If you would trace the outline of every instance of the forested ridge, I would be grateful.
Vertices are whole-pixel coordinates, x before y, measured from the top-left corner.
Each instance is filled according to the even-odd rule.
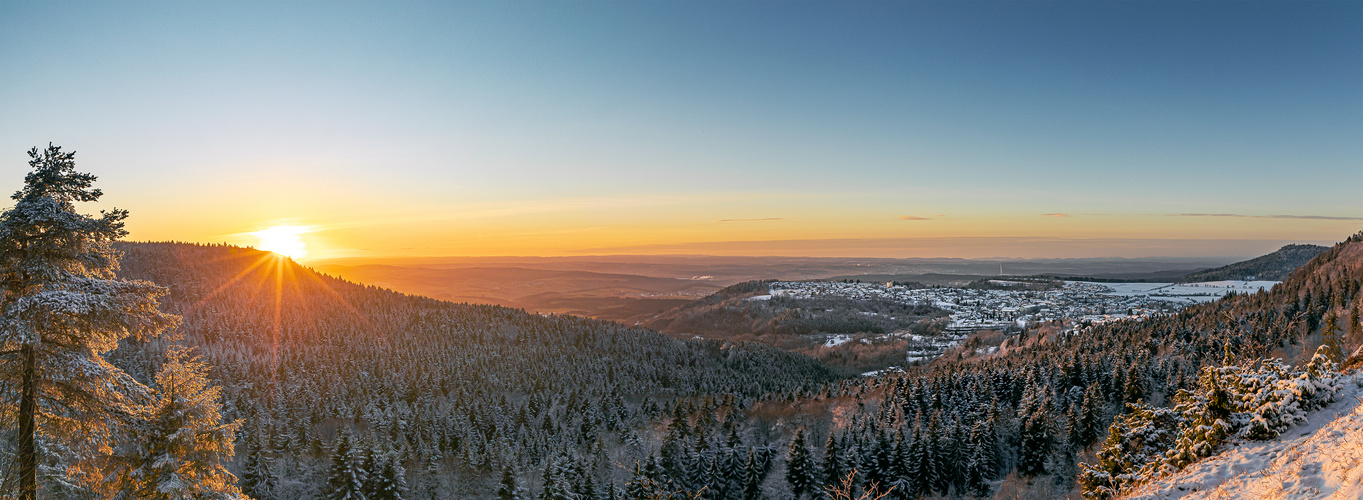
[[[1080,461],[1092,463],[1111,423],[1136,403],[1166,407],[1179,389],[1196,389],[1201,368],[1277,356],[1301,364],[1324,343],[1342,358],[1360,342],[1359,289],[1363,279],[1363,235],[1356,235],[1297,269],[1287,281],[1264,293],[1236,295],[1145,321],[1088,326],[1035,324],[1006,355],[947,357],[905,373],[865,379],[844,379],[812,359],[760,345],[678,340],[644,329],[570,316],[541,316],[496,306],[454,304],[360,285],[322,275],[267,253],[235,247],[170,243],[124,243],[121,276],[154,281],[169,288],[161,308],[183,317],[180,342],[200,348],[223,389],[226,417],[241,420],[232,467],[244,492],[258,498],[335,498],[352,491],[370,498],[819,498],[843,484],[854,493],[889,490],[889,498],[1056,496],[1076,492]],[[140,379],[153,376],[168,340],[128,340],[110,359]]]
[[[246,492],[260,498],[314,498],[334,491],[333,455],[343,435],[358,452],[356,465],[363,476],[379,476],[386,470],[405,483],[406,498],[465,498],[492,494],[504,469],[522,478],[520,487],[537,486],[545,465],[570,460],[596,483],[591,490],[608,495],[612,481],[622,487],[628,472],[616,465],[637,461],[631,454],[650,439],[644,430],[666,404],[678,398],[711,399],[711,405],[734,408],[765,394],[814,388],[835,376],[814,360],[765,346],[676,340],[651,331],[572,316],[540,316],[498,306],[455,304],[358,285],[322,275],[268,253],[242,248],[171,243],[121,243],[123,277],[150,280],[170,288],[162,309],[184,317],[179,330],[187,344],[199,346],[224,388],[228,416],[242,419],[237,468]],[[111,357],[138,378],[151,376],[161,342],[131,342]]]
[[[1271,253],[1248,260],[1216,268],[1198,271],[1179,278],[1180,282],[1199,282],[1229,280],[1240,280],[1251,276],[1258,280],[1279,281],[1286,279],[1291,272],[1329,248],[1324,246],[1305,244],[1286,245]]]

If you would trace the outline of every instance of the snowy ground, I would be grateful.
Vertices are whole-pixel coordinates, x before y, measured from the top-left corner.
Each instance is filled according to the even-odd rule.
[[[1113,290],[1110,295],[1125,296],[1145,296],[1177,302],[1207,302],[1215,300],[1232,291],[1239,293],[1254,293],[1260,289],[1269,290],[1278,281],[1216,281],[1212,282],[1179,284],[1171,283],[1097,283]]]
[[[1275,440],[1263,442],[1248,441],[1226,449],[1220,454],[1197,463],[1175,475],[1146,485],[1123,498],[1144,499],[1363,499],[1363,403],[1363,391],[1356,383],[1362,380],[1357,378],[1340,395],[1336,403],[1310,415],[1307,423],[1291,429]]]
[[[826,347],[835,347],[844,344],[852,339],[852,335],[846,334],[836,334],[828,336],[823,346]]]

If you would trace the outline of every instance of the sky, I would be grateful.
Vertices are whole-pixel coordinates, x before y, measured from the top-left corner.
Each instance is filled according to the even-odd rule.
[[[261,244],[256,234],[294,234],[306,244],[306,258],[496,255],[699,254],[900,257],[1068,257],[1253,256],[1287,243],[1333,243],[1363,228],[1363,2],[929,2],[100,2],[0,2],[0,188],[18,189],[28,168],[26,150],[52,143],[77,152],[77,169],[97,174],[106,197],[89,211],[114,206],[130,210],[130,239]]]

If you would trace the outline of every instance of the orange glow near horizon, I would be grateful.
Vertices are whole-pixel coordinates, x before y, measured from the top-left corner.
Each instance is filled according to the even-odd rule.
[[[279,208],[270,213],[221,211],[219,218],[187,218],[164,211],[146,211],[147,216],[134,221],[132,240],[226,243],[266,250],[304,262],[338,259],[381,259],[416,257],[547,256],[696,254],[701,255],[844,257],[1070,258],[1231,256],[1244,257],[1267,253],[1286,243],[1330,244],[1358,231],[1358,220],[1185,214],[1060,214],[1040,208],[1002,213],[981,208],[974,211],[848,207],[832,210],[769,199],[734,207],[706,199],[671,202],[631,199],[623,201],[537,204],[529,203],[494,210],[477,204],[440,206],[416,213],[398,210],[386,213],[365,201],[342,205],[323,202],[313,210]]]

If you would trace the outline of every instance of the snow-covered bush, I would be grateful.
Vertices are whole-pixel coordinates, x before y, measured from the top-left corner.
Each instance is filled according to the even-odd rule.
[[[1326,346],[1321,346],[1305,370],[1294,370],[1276,359],[1264,362],[1259,369],[1252,372],[1247,371],[1239,379],[1239,410],[1245,423],[1241,430],[1243,437],[1256,440],[1272,439],[1291,427],[1305,422],[1307,412],[1321,408],[1334,401],[1338,392],[1343,386],[1343,381],[1334,362],[1328,357]]]
[[[1174,396],[1175,408],[1152,408],[1141,404],[1128,405],[1128,414],[1116,417],[1100,452],[1098,465],[1081,464],[1079,480],[1086,498],[1105,499],[1114,497],[1125,488],[1175,472],[1201,459],[1217,453],[1224,444],[1233,439],[1265,440],[1274,438],[1293,426],[1306,422],[1308,412],[1319,409],[1333,402],[1346,381],[1323,345],[1303,369],[1294,369],[1277,359],[1263,360],[1257,366],[1229,365],[1202,368],[1196,390],[1181,390]]]
[[[1154,407],[1137,403],[1127,405],[1128,413],[1117,416],[1109,430],[1108,436],[1098,454],[1100,460],[1098,465],[1082,464],[1078,481],[1083,489],[1085,498],[1098,499],[1113,498],[1126,487],[1143,482],[1156,474],[1168,449],[1173,447],[1178,437],[1176,433],[1185,420],[1175,409]]]

